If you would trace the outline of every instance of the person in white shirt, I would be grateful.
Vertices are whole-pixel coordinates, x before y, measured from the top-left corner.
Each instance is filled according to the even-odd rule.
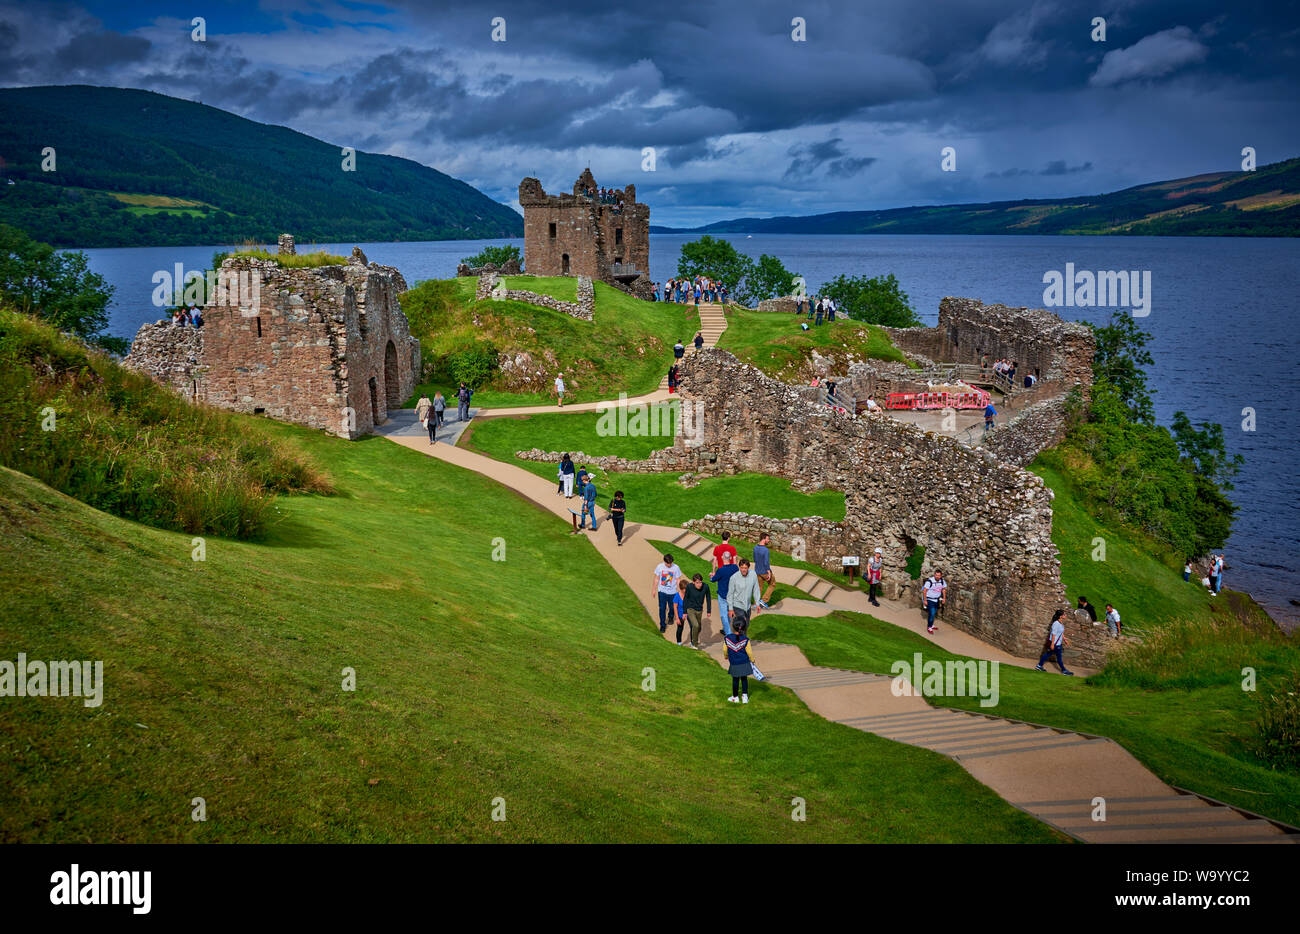
[[[555,382],[555,389],[557,396],[559,408],[563,406],[563,398],[565,390],[565,385],[562,372],[557,375]]]
[[[1107,604],[1105,618],[1108,631],[1112,637],[1118,637],[1122,631],[1121,626],[1121,618],[1119,613],[1111,604]]]
[[[1057,665],[1063,675],[1073,675],[1073,672],[1066,669],[1063,662],[1063,647],[1069,643],[1065,636],[1064,625],[1062,621],[1065,611],[1058,609],[1053,616],[1048,636],[1044,650],[1034,670],[1045,671],[1044,663],[1054,656]]]
[[[935,570],[931,576],[924,581],[921,591],[923,608],[927,611],[927,632],[933,634],[935,630],[935,619],[940,606],[946,603],[946,593],[947,585],[940,570]]]
[[[673,602],[678,590],[678,581],[682,579],[682,572],[679,566],[675,564],[671,554],[664,554],[663,561],[654,569],[654,584],[656,588],[660,620],[659,625],[661,634],[666,631],[668,619],[673,612]]]

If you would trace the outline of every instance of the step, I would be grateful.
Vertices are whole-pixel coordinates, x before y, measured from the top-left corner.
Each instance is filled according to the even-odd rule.
[[[816,577],[809,572],[803,571],[798,578],[794,581],[793,586],[805,592],[809,592],[812,587],[815,586]]]
[[[711,558],[714,544],[711,540],[701,538],[695,545],[688,547],[692,554],[702,558],[707,557]]]
[[[815,577],[817,583],[812,586],[809,592],[812,596],[818,599],[823,599],[835,589],[833,585],[821,578],[814,575],[809,575]]]
[[[698,537],[695,533],[690,530],[681,530],[670,542],[671,545],[677,546],[684,541],[693,536]]]

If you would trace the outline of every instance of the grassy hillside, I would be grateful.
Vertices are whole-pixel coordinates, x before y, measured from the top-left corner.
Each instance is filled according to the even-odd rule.
[[[672,362],[672,347],[677,340],[689,341],[699,328],[699,318],[693,307],[642,301],[601,282],[594,283],[595,312],[593,321],[579,320],[561,312],[518,301],[474,300],[475,278],[465,277],[449,280],[425,280],[400,296],[401,305],[422,345],[427,377],[411,398],[440,389],[447,396],[464,376],[458,368],[459,355],[472,355],[479,348],[500,364],[475,391],[472,405],[487,408],[555,403],[553,385],[557,372],[565,372],[567,403],[616,398],[621,391],[633,396],[655,391]],[[509,279],[510,285],[568,300],[575,300],[576,279],[559,277],[524,277]]]
[[[879,328],[850,320],[838,320],[810,326],[806,332],[800,328],[800,323],[807,323],[806,317],[790,314],[752,311],[732,306],[727,312],[728,326],[719,340],[718,347],[729,351],[742,361],[753,365],[774,378],[790,381],[803,377],[808,364],[814,354],[831,359],[846,370],[848,361],[872,359],[906,361],[905,356]]]
[[[0,156],[14,185],[0,184],[0,220],[22,228],[35,238],[62,247],[147,246],[269,241],[288,230],[301,242],[463,239],[522,236],[521,215],[462,182],[412,160],[357,151],[354,171],[344,171],[342,149],[350,140],[321,141],[283,127],[257,123],[216,108],[140,90],[79,86],[0,89]],[[42,148],[55,147],[57,171],[41,171]]]
[[[1283,683],[1300,661],[1300,646],[1275,630],[1272,634],[1225,640],[1222,636],[1154,648],[1153,653],[1173,671],[1155,681],[1103,674],[1089,679],[1061,677],[1048,673],[1000,665],[1000,698],[996,708],[978,708],[978,698],[936,698],[934,703],[1108,736],[1118,741],[1165,781],[1300,826],[1300,773],[1276,770],[1254,753],[1255,729],[1260,694]],[[754,638],[798,644],[814,664],[890,675],[893,662],[921,652],[927,661],[961,658],[939,648],[930,640],[862,614],[838,612],[822,619],[759,615],[750,633]],[[1256,694],[1241,690],[1240,669],[1243,661],[1258,668],[1261,689]],[[1186,682],[1181,675],[1212,658],[1218,675]]]
[[[209,541],[206,562],[191,561],[189,537],[137,525],[90,509],[16,473],[0,469],[0,643],[33,659],[88,658],[104,661],[104,705],[87,709],[75,698],[6,699],[0,723],[0,841],[291,841],[334,842],[445,841],[1051,841],[1060,837],[1009,806],[942,756],[888,742],[816,717],[787,691],[760,685],[745,709],[725,703],[728,679],[710,659],[665,643],[630,592],[586,540],[488,480],[376,438],[351,443],[287,425],[257,425],[323,463],[337,480],[339,497],[289,497],[267,542]],[[807,799],[808,822],[790,821],[794,796]],[[190,820],[195,796],[206,799],[207,822]],[[356,692],[341,690],[344,667],[356,669]],[[506,821],[490,820],[496,798],[504,799]],[[641,690],[648,667],[656,673],[655,691]],[[493,561],[495,539],[505,540],[505,561]]]
[[[1245,236],[1300,236],[1300,158],[1257,167],[1255,172],[1219,172],[1137,186],[1117,192],[1069,198],[1008,201],[973,204],[911,207],[870,211],[850,211],[800,217],[746,218],[723,221],[693,229],[653,228],[652,232],[694,233],[905,234],[1099,234]]]
[[[277,493],[293,491],[327,492],[330,486],[324,476],[297,452],[274,442],[225,411],[192,405],[179,395],[32,318],[0,308],[0,418],[7,428],[0,436],[0,464],[26,472],[98,508],[157,526],[199,534],[257,537],[274,521]]]

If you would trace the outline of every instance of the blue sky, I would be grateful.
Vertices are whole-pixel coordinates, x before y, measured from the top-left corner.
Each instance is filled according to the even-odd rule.
[[[454,175],[511,204],[520,177],[536,173],[550,189],[566,188],[587,163],[602,184],[636,183],[658,224],[687,225],[727,218],[1098,193],[1165,178],[1239,168],[1241,147],[1254,146],[1261,164],[1300,155],[1300,16],[1295,5],[1229,4],[1182,0],[1000,2],[996,0],[874,0],[870,3],[791,0],[705,0],[680,4],[494,0],[494,4],[316,2],[56,3],[0,1],[0,85],[82,84],[143,88],[209,104],[264,122],[283,124],[333,143],[412,158]],[[941,171],[943,148],[956,150],[956,172]],[[206,41],[191,41],[194,16],[205,19]],[[492,18],[505,19],[505,42],[492,41]],[[1097,16],[1106,18],[1106,41],[1094,41]],[[794,17],[802,18],[805,41],[795,41]],[[644,149],[654,149],[654,171],[645,171]]]

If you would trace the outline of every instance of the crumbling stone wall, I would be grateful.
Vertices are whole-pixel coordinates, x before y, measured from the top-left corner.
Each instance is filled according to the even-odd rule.
[[[522,274],[521,266],[518,259],[513,258],[502,264],[489,263],[479,267],[472,267],[463,262],[458,264],[456,276],[461,277],[479,277],[492,274],[511,276]]]
[[[222,288],[205,304],[201,343],[193,347],[180,346],[189,338],[185,328],[171,328],[171,335],[150,324],[142,327],[126,363],[172,386],[189,378],[192,398],[234,411],[267,415],[353,439],[369,432],[413,393],[420,369],[420,348],[397,301],[407,284],[397,268],[370,263],[357,247],[346,264],[307,268],[285,268],[277,262],[237,256],[226,258],[218,274]],[[281,249],[292,249],[292,243],[281,238]],[[188,353],[184,367],[175,362]]]
[[[537,178],[524,178],[519,185],[519,202],[524,212],[525,238],[525,266],[530,274],[544,276],[579,275],[606,282],[644,297],[649,283],[649,207],[636,201],[636,186],[629,184],[622,191],[623,209],[615,213],[615,206],[586,196],[585,191],[599,188],[588,168],[575,182],[572,194],[547,194]]]
[[[141,325],[124,362],[129,367],[148,373],[157,381],[192,399],[197,398],[197,388],[203,366],[203,330],[187,326],[177,328],[168,319],[160,319],[156,323]]]
[[[1006,424],[998,426],[984,436],[981,444],[983,448],[992,452],[1004,463],[1022,467],[1032,462],[1039,452],[1062,441],[1066,430],[1066,413],[1065,398],[1059,395],[1031,405],[1012,417]]]
[[[593,282],[589,277],[579,275],[576,285],[576,302],[569,302],[529,290],[507,289],[495,273],[490,273],[479,277],[476,288],[476,300],[483,300],[493,298],[519,301],[553,309],[582,320],[593,320],[595,299]]]

